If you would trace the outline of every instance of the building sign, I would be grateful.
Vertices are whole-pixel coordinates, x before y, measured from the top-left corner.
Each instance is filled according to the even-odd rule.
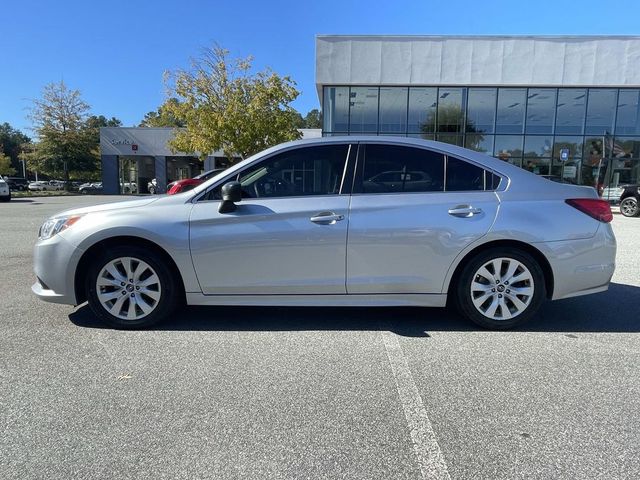
[[[563,162],[568,160],[569,159],[570,151],[568,148],[563,148],[561,149],[560,150],[560,160],[563,161]]]
[[[133,145],[133,143],[131,140],[125,139],[111,139],[111,144],[114,145]]]
[[[577,167],[575,166],[565,166],[563,170],[563,176],[564,178],[568,178],[575,179],[577,174]]]

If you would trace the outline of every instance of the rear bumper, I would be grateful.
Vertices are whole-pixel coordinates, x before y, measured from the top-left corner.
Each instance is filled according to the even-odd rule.
[[[556,300],[606,291],[615,269],[616,242],[611,225],[602,223],[593,238],[586,239],[538,243],[534,244],[549,260],[554,275],[554,287],[552,300]]]

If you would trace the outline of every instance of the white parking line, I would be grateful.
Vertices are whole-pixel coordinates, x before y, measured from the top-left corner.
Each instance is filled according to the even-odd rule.
[[[443,456],[422,400],[410,370],[405,356],[398,341],[397,336],[383,327],[381,333],[387,354],[394,376],[397,389],[409,430],[414,449],[423,479],[438,480],[450,480],[450,476]]]

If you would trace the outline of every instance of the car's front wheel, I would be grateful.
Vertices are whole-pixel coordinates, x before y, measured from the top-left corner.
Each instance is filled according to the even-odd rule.
[[[91,309],[100,319],[117,328],[139,328],[148,327],[168,317],[176,307],[180,298],[179,283],[161,257],[152,251],[136,247],[116,247],[110,249],[90,266],[86,282],[87,299]]]
[[[628,197],[621,202],[620,207],[620,211],[624,216],[629,217],[635,217],[640,216],[640,206],[638,200],[634,197]]]
[[[457,305],[463,315],[480,326],[491,329],[507,329],[526,322],[535,314],[546,296],[544,274],[538,262],[528,253],[514,248],[494,248],[477,254],[463,269],[457,287]]]

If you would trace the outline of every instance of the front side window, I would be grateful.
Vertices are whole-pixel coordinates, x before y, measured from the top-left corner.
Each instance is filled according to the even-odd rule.
[[[244,198],[265,198],[319,195],[332,195],[339,194],[349,148],[348,144],[304,147],[291,150],[278,154],[247,168],[238,174],[235,179],[227,179],[240,181]],[[220,199],[221,184],[204,199]]]
[[[403,146],[370,144],[366,146],[364,157],[364,164],[362,172],[362,193],[424,192],[443,191],[444,169],[444,155],[424,149]]]

